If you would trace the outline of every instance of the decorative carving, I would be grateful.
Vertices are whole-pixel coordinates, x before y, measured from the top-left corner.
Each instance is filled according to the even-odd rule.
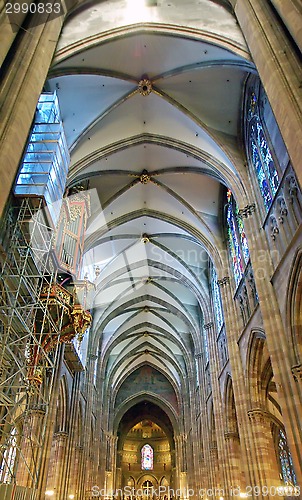
[[[298,187],[296,179],[294,175],[290,175],[292,176],[287,177],[288,192],[291,203],[293,203],[295,198],[297,197],[298,191]]]
[[[258,304],[258,295],[255,282],[254,276],[252,271],[250,271],[247,278],[251,291],[252,294],[254,307]]]
[[[139,92],[142,96],[146,96],[150,94],[152,90],[152,83],[149,79],[145,78],[141,80],[140,80],[138,84],[138,88]]]
[[[253,204],[247,205],[244,208],[239,210],[238,213],[241,218],[245,219],[247,218],[255,212],[256,207],[255,203],[251,203]]]
[[[140,181],[142,184],[146,184],[151,180],[151,176],[149,174],[147,170],[143,170],[141,175],[140,176]]]
[[[43,365],[43,361],[45,354],[49,354],[59,343],[70,343],[77,336],[78,341],[81,342],[85,332],[91,323],[92,319],[90,312],[86,311],[82,305],[78,303],[78,291],[84,287],[80,284],[74,285],[70,291],[65,289],[60,285],[56,283],[50,286],[44,285],[39,299],[44,303],[47,314],[36,314],[35,323],[35,333],[38,339],[38,341],[27,345],[26,354],[28,365],[27,381],[30,385],[37,386],[42,384],[44,372],[47,367]],[[59,333],[55,333],[54,325],[56,325]],[[84,283],[85,291],[88,283]]]
[[[206,324],[205,323],[204,328],[206,330],[210,330],[214,325],[214,323],[212,322],[210,322]]]
[[[288,210],[286,204],[286,203],[283,197],[282,197],[278,199],[278,209],[279,215],[278,219],[281,224],[285,223],[284,222],[284,216],[285,218],[288,214]]]
[[[296,382],[298,382],[302,381],[302,364],[300,364],[292,367],[292,373]]]
[[[43,367],[41,366],[34,366],[29,369],[27,377],[27,382],[31,385],[35,386],[39,386],[42,384],[43,378]]]
[[[273,215],[270,219],[270,222],[271,236],[274,241],[276,239],[276,235],[279,233],[279,230],[276,218]]]
[[[263,424],[269,419],[269,415],[266,411],[261,408],[255,408],[248,411],[248,416],[251,421],[257,424]]]
[[[230,283],[230,278],[227,276],[226,276],[221,279],[222,280],[217,280],[217,283],[221,288]]]
[[[238,432],[225,431],[224,436],[225,440],[235,440],[239,441],[239,436]]]
[[[149,237],[145,232],[142,236],[141,241],[145,244],[150,242],[150,238]]]
[[[78,305],[75,305],[71,313],[75,333],[78,335],[78,341],[81,342],[83,338],[83,336],[85,332],[90,325],[92,321],[92,317],[90,313],[89,312],[84,310],[82,306],[77,304]]]
[[[220,363],[220,368],[223,369],[228,360],[229,357],[228,352],[227,340],[226,338],[225,329],[223,328],[220,333],[217,340],[218,348],[218,352]]]

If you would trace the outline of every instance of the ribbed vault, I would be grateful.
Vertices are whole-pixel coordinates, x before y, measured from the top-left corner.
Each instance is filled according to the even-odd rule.
[[[94,319],[92,352],[98,352],[98,375],[100,395],[108,411],[121,416],[125,408],[134,404],[135,394],[121,397],[121,391],[140,370],[151,370],[163,384],[165,379],[175,393],[175,404],[166,400],[167,407],[176,420],[183,411],[181,405],[195,371],[194,356],[203,352],[202,333],[204,317],[209,317],[209,263],[211,259],[217,264],[219,273],[225,264],[224,243],[221,229],[222,197],[226,186],[231,187],[240,202],[244,202],[247,196],[241,151],[237,147],[245,82],[248,74],[254,70],[243,40],[227,2],[198,1],[174,2],[171,10],[167,2],[148,2],[140,12],[130,12],[125,3],[113,0],[109,2],[97,2],[88,17],[89,3],[71,14],[65,25],[46,86],[58,94],[68,144],[71,151],[69,187],[81,183],[92,192],[92,213],[87,231],[84,273],[95,285]],[[144,394],[156,402],[156,388],[147,386],[138,390],[137,397],[144,398]],[[202,12],[198,26],[191,17],[196,10]]]

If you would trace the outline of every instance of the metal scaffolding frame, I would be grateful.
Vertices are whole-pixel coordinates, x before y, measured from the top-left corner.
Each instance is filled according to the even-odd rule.
[[[56,284],[57,272],[53,250],[54,230],[47,224],[42,198],[24,198],[18,200],[19,206],[10,206],[0,230],[2,246],[0,252],[0,286],[1,290],[0,303],[0,487],[3,491],[1,498],[35,499],[42,459],[42,450],[46,434],[46,426],[53,391],[60,341],[60,335],[64,313],[64,304],[50,298],[52,287]],[[6,493],[10,487],[12,493]]]

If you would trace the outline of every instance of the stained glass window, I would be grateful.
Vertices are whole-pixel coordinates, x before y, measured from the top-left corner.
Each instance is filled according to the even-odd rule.
[[[244,269],[250,258],[247,240],[242,219],[239,214],[239,210],[230,190],[227,191],[227,232],[229,249],[236,285],[238,285],[244,273]]]
[[[143,446],[141,450],[141,466],[142,470],[152,470],[153,468],[153,448],[148,444],[147,444]]]
[[[0,482],[7,483],[11,483],[13,476],[13,471],[16,457],[17,435],[17,429],[14,427],[12,430],[10,435],[8,447],[3,454],[2,464],[0,470]]]
[[[279,439],[278,446],[279,456],[281,467],[281,472],[283,480],[286,485],[296,485],[297,482],[294,470],[293,465],[291,454],[288,448],[287,440],[284,432],[280,429],[279,435]]]
[[[224,321],[220,291],[217,281],[217,275],[215,270],[213,267],[212,276],[212,280],[213,300],[214,310],[217,329],[218,333],[220,331],[223,325]]]
[[[268,210],[279,185],[279,178],[271,151],[265,135],[258,110],[258,101],[254,92],[252,92],[249,101],[248,118],[251,122],[249,133],[249,148],[253,165],[257,175],[258,182],[266,210]]]

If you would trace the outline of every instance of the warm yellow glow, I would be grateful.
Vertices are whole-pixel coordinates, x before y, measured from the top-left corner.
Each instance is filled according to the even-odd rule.
[[[54,491],[52,490],[47,490],[45,493],[45,495],[50,497],[54,495]]]
[[[74,499],[74,494],[70,494],[69,497],[69,499]]]
[[[241,498],[246,498],[247,497],[247,493],[241,492],[240,495]]]

